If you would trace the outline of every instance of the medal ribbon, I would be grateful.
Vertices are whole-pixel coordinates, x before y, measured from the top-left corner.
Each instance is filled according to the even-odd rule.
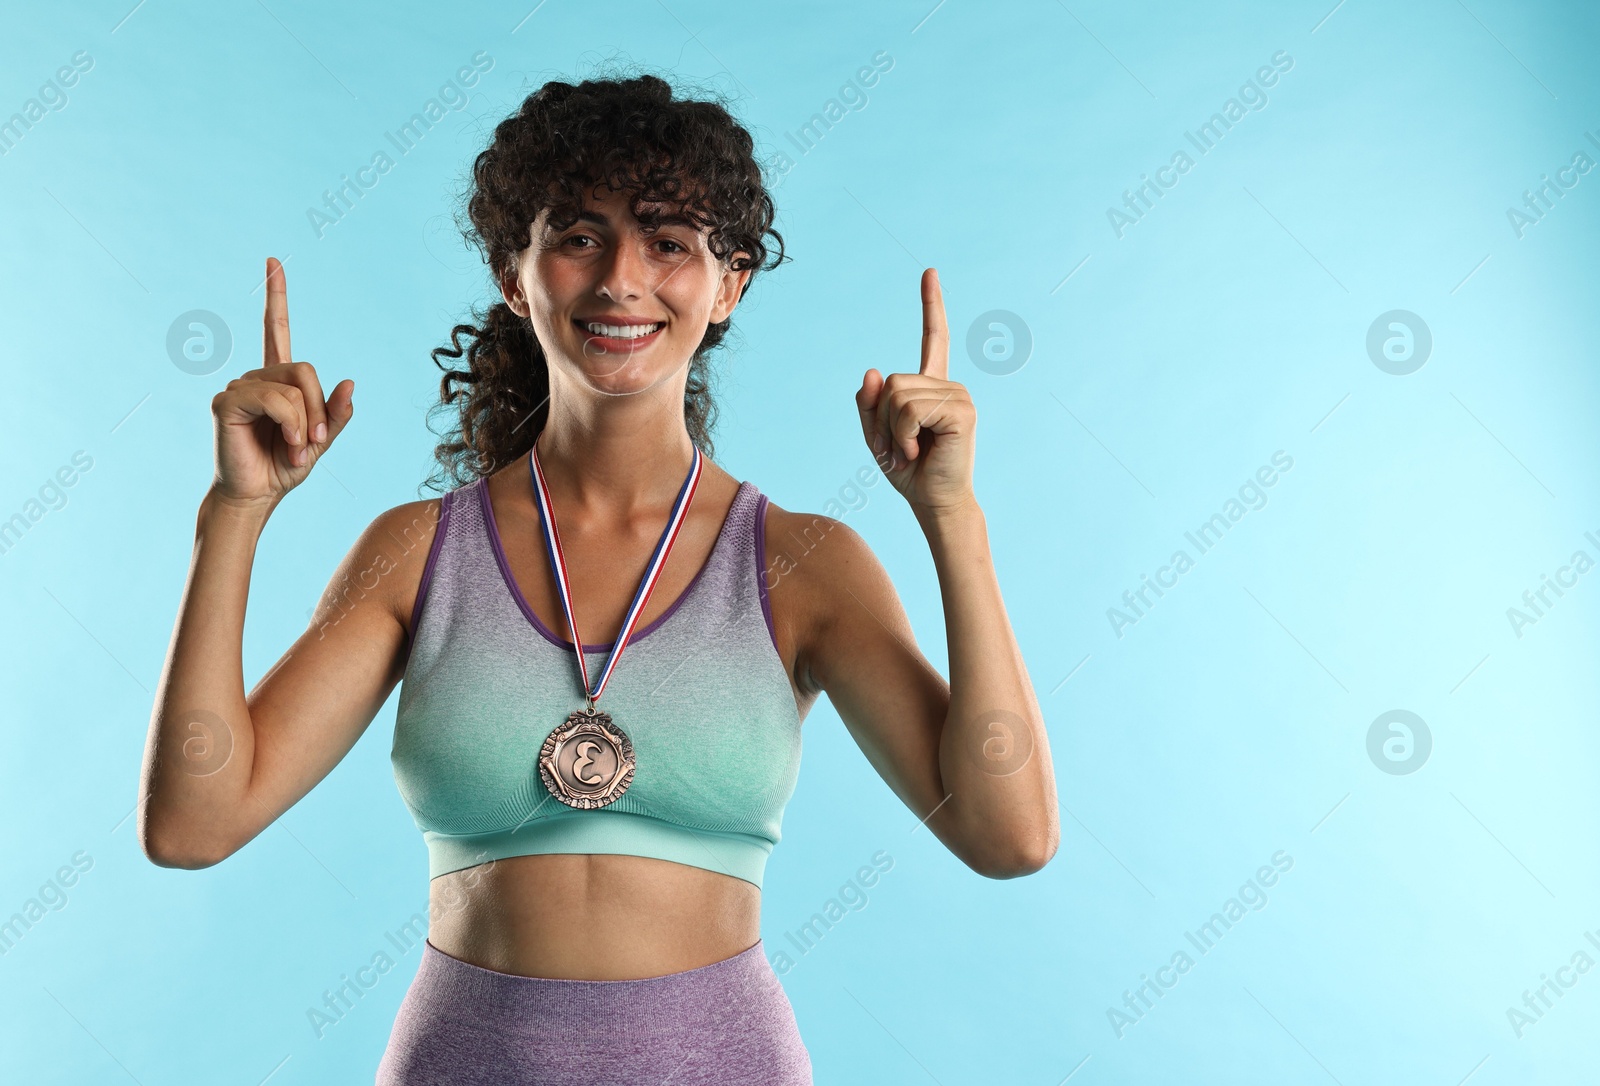
[[[613,672],[650,595],[658,582],[669,553],[686,518],[686,512],[698,483],[703,466],[699,447],[693,447],[693,459],[667,522],[596,684],[591,689],[582,641],[575,618],[565,562],[547,486],[537,454],[537,442],[530,453],[530,470],[543,533],[561,603],[575,643],[575,651],[588,705],[591,710]]]

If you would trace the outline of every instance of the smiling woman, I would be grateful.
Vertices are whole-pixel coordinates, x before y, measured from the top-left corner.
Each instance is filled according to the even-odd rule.
[[[475,161],[467,206],[473,224],[467,239],[476,246],[505,298],[451,331],[451,346],[433,351],[433,359],[466,359],[466,369],[445,372],[440,407],[460,409],[459,438],[442,443],[436,452],[447,482],[457,485],[523,456],[548,416],[551,390],[545,343],[574,342],[570,321],[607,319],[614,324],[664,321],[663,305],[692,285],[673,281],[692,267],[702,280],[721,261],[729,274],[743,273],[735,303],[752,276],[784,263],[783,238],[772,226],[776,213],[754,157],[751,137],[716,103],[676,99],[666,82],[650,76],[631,81],[546,84],[496,128],[494,141]],[[628,313],[616,301],[589,293],[581,309],[558,319],[522,281],[538,262],[554,271],[575,271],[619,252],[637,254],[651,281],[640,290],[656,311]],[[690,348],[682,405],[692,443],[711,454],[715,411],[709,389],[709,356],[721,343],[731,323],[731,304],[717,320],[708,319]],[[615,363],[620,342],[593,334],[578,356]],[[639,141],[654,124],[653,161]],[[634,234],[632,246],[615,246],[625,231]],[[767,237],[778,249],[769,266]]]
[[[917,372],[866,371],[853,397],[864,443],[923,528],[940,581],[951,664],[948,684],[921,653],[892,583],[860,535],[833,518],[786,511],[712,461],[709,363],[753,277],[785,259],[751,136],[720,103],[676,97],[664,79],[646,76],[546,84],[526,99],[475,161],[467,203],[470,231],[501,297],[432,353],[443,373],[438,407],[458,415],[436,450],[438,499],[400,505],[378,516],[344,558],[310,628],[245,698],[239,651],[251,562],[266,519],[353,417],[353,381],[341,381],[326,399],[311,364],[291,361],[283,266],[268,259],[263,367],[235,380],[213,400],[218,468],[197,520],[196,552],[147,741],[139,833],[149,856],[166,867],[209,867],[236,851],[307,793],[349,750],[399,683],[391,758],[397,787],[428,849],[429,932],[378,1072],[379,1084],[810,1083],[812,1066],[794,1012],[760,941],[762,879],[798,778],[802,720],[824,692],[868,760],[913,816],[975,872],[998,880],[1032,873],[1051,859],[1060,836],[1044,722],[1002,604],[972,479],[975,409],[964,386],[948,380],[948,332],[936,273],[923,271],[921,355]],[[200,764],[185,728],[203,710],[230,741],[224,765]]]

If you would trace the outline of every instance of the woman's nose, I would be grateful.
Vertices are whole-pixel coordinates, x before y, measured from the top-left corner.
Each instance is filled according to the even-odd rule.
[[[639,298],[651,288],[648,278],[648,269],[637,244],[633,239],[625,239],[612,247],[603,265],[599,286],[599,290],[617,301]]]

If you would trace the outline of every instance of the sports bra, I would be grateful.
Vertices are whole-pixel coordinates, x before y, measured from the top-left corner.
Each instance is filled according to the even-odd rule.
[[[707,562],[665,612],[633,633],[598,704],[632,740],[636,774],[622,795],[604,808],[570,808],[549,793],[537,766],[544,737],[584,703],[573,643],[557,636],[534,614],[515,583],[496,526],[485,477],[443,494],[439,519],[414,604],[391,753],[397,787],[428,847],[430,879],[497,859],[530,854],[619,854],[658,858],[728,874],[761,886],[766,859],[780,838],[781,817],[797,783],[801,751],[800,715],[775,639],[763,563],[767,498],[750,482],[741,483]],[[584,645],[590,676],[597,674],[611,645]]]

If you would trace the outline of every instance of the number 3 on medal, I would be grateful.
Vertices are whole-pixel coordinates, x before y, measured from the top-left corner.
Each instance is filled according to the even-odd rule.
[[[600,749],[600,745],[594,740],[583,740],[577,748],[577,757],[572,768],[573,775],[584,784],[591,785],[599,783],[603,778],[600,774],[590,777],[584,775],[583,770],[595,764],[593,754]]]

